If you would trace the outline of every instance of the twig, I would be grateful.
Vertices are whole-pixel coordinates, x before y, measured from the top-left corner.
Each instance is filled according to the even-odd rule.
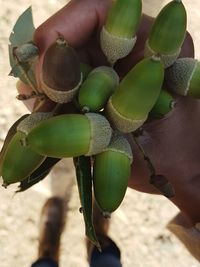
[[[148,167],[150,171],[151,175],[155,175],[156,172],[152,162],[148,156],[146,154],[143,148],[139,143],[137,139],[137,137],[138,135],[134,133],[133,134],[132,133],[133,139],[135,143],[139,149],[143,156],[145,161],[146,161]]]

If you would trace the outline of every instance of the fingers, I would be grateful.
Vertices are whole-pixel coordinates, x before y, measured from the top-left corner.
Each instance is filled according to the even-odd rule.
[[[41,99],[34,95],[32,95],[33,91],[31,87],[20,80],[18,80],[16,84],[17,92],[18,90],[19,95],[24,95],[24,97],[29,97],[30,95],[30,99],[23,100],[23,104],[27,107],[28,110],[32,112],[36,107],[37,109],[37,111],[40,112],[49,112],[55,107],[56,103],[47,98],[42,101]]]
[[[20,80],[18,80],[16,84],[16,87],[19,94],[30,95],[32,91],[31,87],[27,85]],[[32,111],[34,106],[35,100],[36,99],[31,98],[33,99],[31,99],[24,101],[23,102],[25,106],[26,106],[29,111]]]

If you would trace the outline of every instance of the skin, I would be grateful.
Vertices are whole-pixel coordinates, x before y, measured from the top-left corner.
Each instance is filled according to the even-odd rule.
[[[144,133],[139,139],[140,143],[153,163],[158,174],[162,174],[166,176],[173,185],[175,190],[175,196],[171,200],[182,212],[182,216],[189,226],[191,226],[200,220],[200,196],[199,192],[200,184],[200,129],[199,125],[200,111],[200,101],[192,98],[174,95],[176,102],[176,106],[172,112],[162,119],[146,122],[144,126]],[[107,64],[105,57],[100,50],[99,41],[99,33],[101,28],[104,23],[108,9],[111,3],[111,0],[73,0],[36,29],[34,40],[40,51],[40,55],[37,70],[40,74],[44,52],[53,41],[61,34],[68,40],[69,44],[75,47],[82,61],[89,64],[94,67]],[[143,157],[130,136],[128,137],[133,149],[134,161],[132,168],[132,173],[130,179],[129,186],[134,189],[143,192],[154,194],[160,194],[153,186],[149,184],[149,170]],[[139,30],[137,43],[130,55],[118,62],[115,66],[115,68],[121,78],[140,60],[143,58],[144,45],[154,18],[143,16]],[[181,52],[181,57],[194,57],[194,48],[192,39],[188,33]],[[22,85],[18,87],[19,92],[30,90]],[[40,76],[37,74],[38,82],[40,86]]]

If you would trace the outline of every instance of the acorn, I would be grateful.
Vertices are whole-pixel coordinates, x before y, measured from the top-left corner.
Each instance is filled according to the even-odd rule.
[[[104,108],[105,104],[106,104],[108,99],[110,96],[114,91],[116,87],[119,83],[119,77],[115,71],[111,68],[106,66],[96,67],[92,72],[91,71],[87,78],[82,84],[79,91],[78,97],[78,101],[80,106],[83,111],[91,112],[95,112],[99,111]]]
[[[196,98],[200,98],[200,63],[198,60],[191,58],[180,58],[175,61],[175,63],[171,67],[166,70],[166,82],[169,88],[174,92],[178,94],[186,96],[186,95],[191,96]]]
[[[164,68],[159,57],[153,56],[153,57],[144,59],[134,66],[124,78],[120,83],[118,87],[110,98],[108,102],[107,109],[107,115],[114,128],[115,128],[122,132],[126,133],[134,131],[140,127],[146,120],[150,111],[153,107],[159,95],[162,85],[164,77]]]
[[[186,33],[187,21],[187,16],[185,8],[181,0],[173,0],[165,6],[160,12],[156,18],[151,29],[149,37],[146,43],[145,52],[146,57],[150,56],[153,54],[158,54],[160,55],[165,67],[166,68],[173,64],[178,57],[180,53],[182,45],[184,41]]]
[[[41,85],[43,90],[48,97],[55,102],[62,103],[66,103],[71,101],[75,96],[82,81],[82,76],[80,68],[80,63],[77,55],[72,47],[68,45],[67,41],[60,36],[47,50],[44,56],[41,75]]]
[[[21,139],[23,139],[24,135],[24,134],[20,132],[16,132],[9,143],[4,154],[3,159],[1,166],[1,175],[3,179],[4,183],[3,185],[6,186],[14,183],[19,182],[26,178],[40,166],[45,159],[47,157],[43,156],[42,156],[37,153],[33,151],[28,147],[24,147],[21,143]]]
[[[131,166],[132,161],[133,157],[132,152],[130,145],[126,139],[121,135],[115,133],[113,136],[109,145],[103,152],[94,156],[93,176],[94,194],[96,201],[103,212],[104,216],[108,217],[110,213],[111,213],[117,209],[121,203],[125,195],[126,190],[128,185],[128,180],[130,176]]]
[[[84,114],[68,114],[60,115],[50,118],[39,124],[31,130],[27,136],[26,141],[26,145],[38,153],[45,156],[59,158],[70,157],[74,157],[84,155],[88,156],[100,153],[103,149],[107,147],[110,141],[112,133],[112,130],[109,123],[105,117],[99,114],[91,113]]]
[[[155,104],[149,114],[151,116],[149,117],[157,118],[161,118],[168,114],[171,110],[172,111],[175,106],[175,101],[171,94],[167,91],[162,89],[160,92],[160,93]]]
[[[109,11],[104,25],[101,31],[100,37],[100,41],[101,47],[103,52],[106,56],[111,65],[114,65],[117,60],[126,56],[130,53],[133,48],[135,44],[137,39],[136,34],[140,22],[142,10],[142,0],[117,0],[112,2],[113,3]]]

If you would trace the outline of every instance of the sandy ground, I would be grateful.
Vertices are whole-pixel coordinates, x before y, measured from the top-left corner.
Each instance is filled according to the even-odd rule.
[[[73,180],[72,190],[72,194],[69,205],[67,226],[62,239],[61,267],[85,267],[87,266],[84,242],[84,227],[82,215],[78,211],[80,205],[71,160],[65,160],[46,180],[28,191],[14,196],[16,185],[6,190],[0,186],[0,267],[27,267],[36,259],[37,251],[38,229],[39,217],[41,208],[46,199],[51,195],[52,183],[54,192],[58,192],[60,189],[59,183],[65,189],[66,187],[62,184],[70,184]],[[111,223],[110,235],[122,249],[122,261],[124,267],[164,267],[168,266],[177,267],[198,267],[200,264],[194,259],[190,255],[184,247],[165,227],[167,223],[178,211],[171,203],[161,196],[153,196],[136,192],[132,190],[128,190],[125,198],[121,206],[113,215]],[[8,129],[11,125],[18,117],[27,112],[24,106],[15,99],[16,94],[15,85],[16,81],[13,77],[8,77],[9,69],[8,56],[7,49],[8,39],[11,29],[19,15],[29,6],[32,4],[35,24],[37,26],[66,3],[66,1],[49,0],[43,1],[29,0],[18,0],[16,4],[12,1],[0,0],[0,88],[1,96],[0,101],[1,105],[0,118],[0,138],[1,146]],[[200,13],[197,12],[200,8],[200,2],[197,0],[190,1],[186,0],[184,2],[187,8],[188,14],[188,28],[194,38],[196,49],[196,57],[200,59],[200,50],[198,50],[200,43],[199,27],[200,19]],[[149,0],[144,2],[144,10],[150,14],[155,15],[165,1]]]

